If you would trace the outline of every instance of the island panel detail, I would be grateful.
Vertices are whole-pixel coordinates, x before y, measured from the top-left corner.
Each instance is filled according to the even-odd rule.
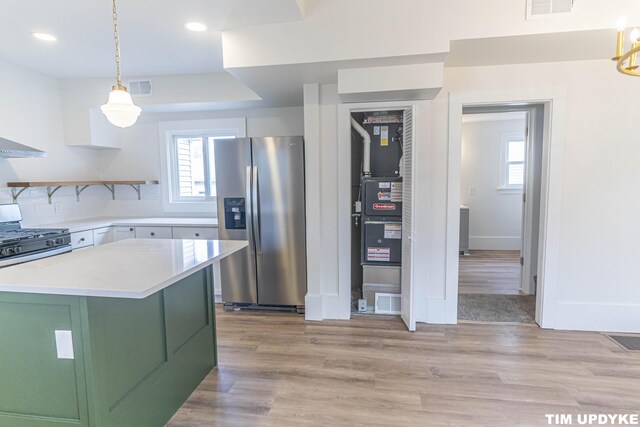
[[[216,364],[215,325],[212,268],[208,266],[144,299],[52,295],[0,292],[0,425],[23,426],[160,426],[165,424]],[[73,339],[74,360],[57,358],[55,330],[71,330]]]

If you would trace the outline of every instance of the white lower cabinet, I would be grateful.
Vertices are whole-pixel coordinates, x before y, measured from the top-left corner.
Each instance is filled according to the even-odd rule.
[[[75,232],[71,233],[71,242],[72,250],[76,250],[82,248],[93,246],[94,242],[93,237],[93,230],[87,230],[83,231]]]
[[[93,245],[96,246],[103,244],[109,243],[113,241],[113,232],[112,227],[102,227],[104,228],[94,229],[93,232]]]
[[[135,231],[134,227],[126,226],[116,226],[112,228],[112,233],[113,241],[117,241],[126,239],[131,238],[135,238]]]
[[[135,227],[135,238],[152,238],[171,239],[173,236],[171,227],[149,227],[146,226],[142,227]]]
[[[71,233],[71,240],[73,251],[89,249],[91,247],[130,238],[158,238],[191,239],[206,239],[213,240],[218,239],[218,228],[205,226],[197,227],[175,226],[140,226],[136,227],[130,226],[112,226],[89,230],[82,231]],[[216,302],[221,302],[221,278],[219,266],[219,261],[212,265],[214,277],[214,292]]]
[[[218,239],[218,229],[214,227],[173,227],[173,239]]]

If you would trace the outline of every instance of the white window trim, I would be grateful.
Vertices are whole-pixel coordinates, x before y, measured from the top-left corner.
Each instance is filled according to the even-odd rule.
[[[217,216],[216,199],[212,198],[207,200],[184,200],[180,201],[172,200],[173,190],[173,174],[168,165],[172,155],[173,140],[175,136],[199,136],[205,134],[209,136],[234,136],[240,138],[246,137],[246,118],[242,118],[209,119],[201,120],[173,121],[159,122],[159,131],[161,178],[163,211],[170,213],[197,213]]]
[[[519,194],[523,193],[524,185],[507,185],[507,179],[508,172],[507,167],[507,150],[508,142],[515,139],[521,139],[525,141],[525,170],[526,168],[526,140],[525,131],[520,132],[505,132],[501,133],[500,158],[500,181],[497,190],[499,194]]]

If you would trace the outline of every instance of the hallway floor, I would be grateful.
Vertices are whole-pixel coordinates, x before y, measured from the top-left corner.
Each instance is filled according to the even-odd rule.
[[[522,294],[520,290],[520,278],[521,274],[520,255],[519,251],[472,250],[468,256],[459,256],[459,286],[458,319],[462,321],[470,321],[520,323],[535,323],[535,296]]]
[[[459,256],[459,293],[505,294],[512,295],[516,295],[520,294],[520,283],[521,267],[519,259],[519,251],[472,250],[468,256]]]

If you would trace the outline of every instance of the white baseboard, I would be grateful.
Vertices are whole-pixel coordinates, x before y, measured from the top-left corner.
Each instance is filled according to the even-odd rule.
[[[444,298],[427,298],[425,306],[424,304],[426,314],[416,310],[416,321],[420,323],[433,324],[457,324],[457,298],[450,301]]]
[[[635,333],[640,333],[640,305],[636,304],[598,304],[563,302],[558,302],[556,305],[556,317],[553,329],[610,332]]]
[[[472,250],[521,250],[521,236],[469,236],[469,248]]]
[[[349,320],[351,316],[351,308],[350,301],[344,301],[344,297],[337,295],[313,295],[307,294],[305,297],[305,320],[321,321],[322,320]]]
[[[432,298],[427,298],[427,304],[426,323],[431,324],[447,324],[447,300],[443,298],[436,299]]]
[[[305,297],[305,320],[316,321],[320,321],[324,319],[323,312],[323,304],[322,295],[311,295],[307,294]]]

